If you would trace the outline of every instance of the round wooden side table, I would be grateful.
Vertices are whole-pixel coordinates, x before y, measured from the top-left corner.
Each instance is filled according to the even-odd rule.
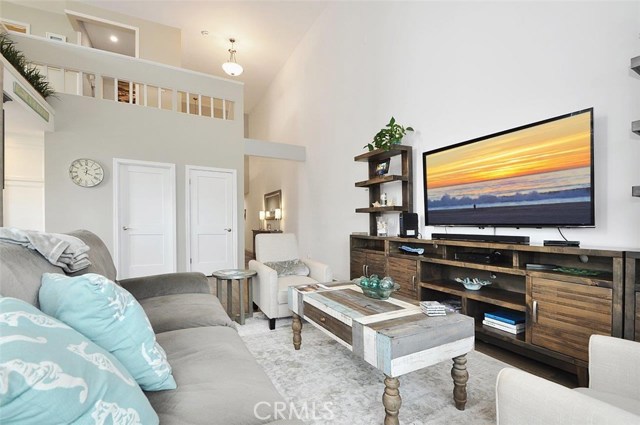
[[[216,280],[217,295],[220,300],[222,282],[226,280],[227,282],[227,313],[231,318],[233,314],[232,305],[232,285],[234,280],[239,282],[239,296],[240,312],[238,322],[241,326],[245,324],[245,309],[244,302],[245,282],[248,282],[248,290],[249,312],[248,317],[253,317],[253,300],[252,277],[256,275],[257,271],[246,269],[225,269],[221,270],[215,271],[211,274]]]

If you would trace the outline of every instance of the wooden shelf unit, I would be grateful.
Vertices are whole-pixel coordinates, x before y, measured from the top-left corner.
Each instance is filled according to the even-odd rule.
[[[625,339],[634,340],[640,342],[640,251],[629,251],[625,253],[625,282],[624,337]]]
[[[369,235],[373,236],[377,235],[377,218],[381,213],[398,212],[413,212],[413,172],[412,147],[404,145],[395,145],[388,151],[380,149],[367,152],[354,157],[354,162],[368,162],[368,179],[354,183],[356,187],[368,188],[369,192],[369,203],[367,207],[355,209],[357,213],[369,213]],[[402,205],[374,207],[371,205],[378,200],[379,203],[382,191],[381,185],[394,182],[400,182],[402,186]],[[382,161],[399,156],[401,163],[401,174],[386,175],[380,176],[376,175],[376,166]]]
[[[352,278],[362,276],[362,264],[353,262],[354,256],[360,258],[363,251],[378,255],[377,262],[381,266],[381,254],[385,259],[385,273],[408,288],[399,294],[418,300],[456,300],[461,302],[462,313],[475,318],[477,338],[577,374],[581,380],[585,380],[588,363],[588,338],[593,333],[622,337],[633,332],[640,340],[640,308],[626,312],[627,324],[633,316],[637,325],[633,330],[623,329],[625,278],[625,257],[626,253],[627,306],[631,297],[628,292],[630,287],[634,288],[633,298],[640,307],[640,273],[630,272],[631,264],[640,271],[640,252],[625,252],[620,250],[505,244],[486,242],[431,240],[368,236],[353,234],[351,238]],[[526,313],[525,332],[517,335],[490,328],[482,324],[484,313],[505,309]],[[598,275],[574,274],[559,271],[526,269],[526,263],[547,264],[590,271]],[[465,289],[463,285],[455,281],[456,277],[467,277],[493,281],[491,285],[475,291]],[[464,253],[481,254],[492,254],[499,260],[494,264],[489,264],[458,260],[457,256]],[[422,255],[409,254],[399,249],[401,245],[425,249]],[[415,291],[411,283],[417,273],[418,287]]]

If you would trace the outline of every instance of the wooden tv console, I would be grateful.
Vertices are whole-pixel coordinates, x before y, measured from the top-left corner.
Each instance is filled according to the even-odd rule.
[[[616,250],[507,244],[481,242],[387,238],[355,234],[350,236],[351,266],[351,279],[367,274],[389,275],[401,286],[400,295],[418,300],[440,300],[455,299],[461,302],[463,313],[474,318],[476,338],[502,347],[576,374],[581,385],[587,384],[588,342],[591,333],[623,337],[624,275],[625,252]],[[516,335],[486,327],[482,323],[484,313],[494,311],[500,308],[526,313],[525,333]],[[455,279],[469,277],[493,281],[491,285],[477,291],[467,290]],[[492,256],[492,263],[473,262],[460,258],[468,253]],[[527,269],[526,263],[558,265],[566,270],[562,271]],[[399,249],[401,245],[424,249],[423,255],[407,254]],[[577,269],[571,273],[566,269]]]

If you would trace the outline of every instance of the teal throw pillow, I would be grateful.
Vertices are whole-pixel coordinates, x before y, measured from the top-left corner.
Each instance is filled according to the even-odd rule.
[[[77,424],[159,424],[158,417],[144,394],[133,378],[116,358],[75,330],[57,320],[46,315],[30,304],[14,298],[0,297],[0,423],[4,425]]]
[[[143,308],[128,291],[101,275],[90,273],[75,277],[69,277],[61,274],[45,273],[42,277],[42,283],[39,293],[39,300],[42,311],[69,325],[112,354],[125,366],[144,391],[176,389],[176,384],[164,350],[156,341],[155,335]]]
[[[309,268],[305,263],[298,259],[293,259],[295,260],[290,260],[274,262],[265,262],[264,264],[269,267],[273,269],[277,272],[278,277],[285,276],[293,275],[300,276],[308,276],[310,272]]]

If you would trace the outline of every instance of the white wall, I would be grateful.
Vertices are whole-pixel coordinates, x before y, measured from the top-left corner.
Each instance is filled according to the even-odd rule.
[[[50,232],[65,232],[77,229],[90,229],[104,240],[109,249],[113,252],[113,158],[120,158],[176,164],[177,236],[178,271],[185,271],[185,165],[206,166],[238,170],[237,213],[238,223],[242,223],[243,165],[242,120],[225,121],[144,107],[63,94],[58,94],[59,99],[52,101],[56,114],[56,132],[45,134],[45,201],[46,230]],[[69,178],[68,169],[71,162],[79,157],[97,160],[105,169],[105,180],[93,189],[76,186]],[[241,226],[238,230],[238,258],[244,258],[244,230]]]
[[[4,226],[43,231],[45,226],[44,207],[44,135],[41,131],[39,134],[28,134],[6,133],[5,138],[5,186],[3,197]]]
[[[51,0],[20,3],[1,0],[0,16],[9,19],[31,24],[31,34],[44,37],[47,31],[67,36],[67,43],[77,43],[77,35],[65,13],[65,9],[75,12],[139,28],[139,58],[174,66],[181,66],[181,29],[125,15],[99,8],[83,2],[73,1],[61,1]]]
[[[298,188],[298,233],[302,250],[332,265],[338,278],[348,278],[350,232],[368,230],[368,216],[353,211],[369,202],[366,190],[354,187],[354,182],[366,179],[367,167],[352,159],[393,114],[401,124],[414,126],[414,203],[423,223],[423,204],[421,152],[591,106],[595,107],[596,229],[566,229],[565,235],[586,245],[617,247],[640,246],[640,199],[630,197],[631,186],[640,184],[640,140],[630,132],[630,121],[640,119],[640,79],[629,68],[630,58],[640,54],[638,2],[340,2],[331,4],[307,34],[249,118],[252,138],[306,144],[308,161],[281,179],[295,181]],[[555,229],[523,229],[499,228],[497,234],[529,235],[533,242],[560,238]],[[493,233],[493,229],[463,228],[449,231]],[[444,228],[422,228],[423,238]],[[251,175],[261,171],[252,163]]]

